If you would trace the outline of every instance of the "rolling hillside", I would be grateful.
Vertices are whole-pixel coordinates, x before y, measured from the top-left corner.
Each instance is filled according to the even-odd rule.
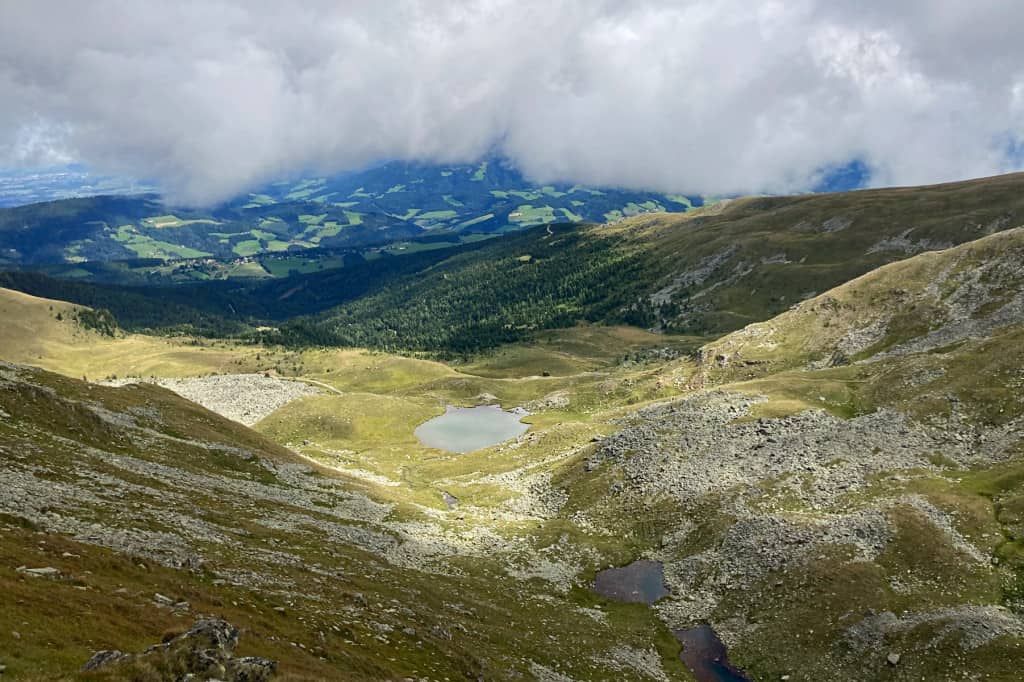
[[[112,390],[21,366],[0,365],[0,584],[6,597],[0,617],[0,661],[10,679],[157,679],[196,671],[194,656],[167,670],[142,661],[107,667],[99,677],[77,672],[99,650],[141,651],[167,633],[180,634],[198,618],[221,617],[243,631],[240,655],[257,655],[276,661],[282,680],[343,680],[507,678],[510,672],[566,665],[570,650],[582,662],[598,660],[609,643],[590,620],[546,596],[549,591],[505,578],[502,563],[481,557],[452,559],[452,568],[415,568],[414,564],[452,551],[425,545],[392,504],[375,502],[335,472],[310,463],[255,433],[156,387],[140,384]],[[632,629],[645,618],[627,611],[611,617],[622,637],[646,648],[650,630]],[[590,664],[614,676],[613,662]]]
[[[751,325],[705,347],[704,360],[709,376],[721,382],[722,377],[761,375],[795,368],[840,366],[941,350],[999,333],[1020,322],[1024,303],[1021,297],[1024,292],[1024,228],[1015,228],[941,251],[933,251],[879,268],[821,295],[802,302],[768,322]]]
[[[532,330],[569,325],[578,320],[620,322],[680,333],[716,336],[781,313],[799,302],[879,267],[924,251],[962,243],[1018,225],[1018,216],[1024,216],[1024,174],[942,186],[792,197],[737,200],[684,214],[642,216],[611,226],[568,227],[534,231],[453,256],[419,273],[403,278],[318,317],[285,326],[295,340],[429,350],[472,348],[528,337]]]
[[[942,186],[772,198],[752,198],[720,203],[683,214],[650,214],[607,225],[555,225],[535,227],[494,240],[436,248],[346,257],[344,263],[275,278],[194,282],[184,287],[160,280],[159,286],[92,285],[88,280],[51,279],[32,273],[6,273],[0,285],[110,310],[126,329],[172,329],[236,335],[261,325],[280,329],[260,334],[262,339],[292,345],[341,345],[462,354],[532,337],[539,330],[569,326],[577,322],[624,323],[657,330],[714,337],[782,313],[798,303],[886,264],[926,251],[960,244],[1017,226],[1024,204],[1024,176],[1018,174]]]
[[[940,252],[922,254],[871,272],[768,321],[754,324],[701,348],[695,367],[682,360],[665,364],[666,377],[686,375],[688,396],[636,412],[590,453],[585,469],[596,473],[600,485],[569,472],[561,483],[573,491],[565,511],[578,510],[594,523],[616,525],[628,518],[634,531],[654,539],[642,558],[664,562],[671,597],[655,605],[662,619],[674,628],[712,622],[751,679],[849,680],[986,678],[1012,681],[1022,660],[1024,572],[1021,480],[1024,475],[1024,306],[1020,262],[1024,231],[1013,229]]]
[[[617,548],[573,549],[569,564],[551,550],[551,533],[562,533],[562,521],[549,519],[537,502],[517,503],[490,476],[540,466],[552,447],[569,451],[603,427],[538,411],[536,433],[515,454],[489,449],[454,460],[417,444],[411,434],[416,423],[437,413],[439,402],[464,402],[487,392],[509,402],[563,403],[548,394],[571,391],[573,410],[597,411],[668,394],[647,365],[617,367],[615,349],[660,348],[665,339],[633,330],[577,330],[540,348],[517,348],[509,355],[479,359],[473,375],[432,362],[354,351],[283,353],[278,349],[91,332],[72,319],[77,307],[0,290],[0,310],[23,323],[9,329],[0,347],[0,564],[0,584],[13,603],[0,614],[0,664],[10,679],[110,679],[185,674],[193,657],[142,656],[85,676],[77,671],[99,650],[139,651],[183,632],[198,620],[221,617],[242,631],[238,654],[274,660],[283,680],[527,678],[561,670],[606,678],[643,679],[645,668],[685,676],[671,634],[647,611],[604,601],[578,588],[566,594],[569,567],[611,560]],[[252,431],[148,383],[115,388],[73,379],[83,372],[96,379],[107,373],[236,380],[227,402],[244,405],[261,387],[243,385],[269,372],[295,374],[323,389],[271,414]],[[438,488],[458,494],[462,506],[447,508]],[[66,376],[8,362],[8,358],[43,364]],[[67,611],[93,614],[100,623],[66,617]],[[603,385],[615,377],[630,379],[612,393]],[[529,528],[550,523],[551,528],[534,536]]]
[[[441,238],[453,243],[554,222],[604,222],[652,211],[684,211],[703,202],[700,198],[574,186],[536,186],[496,158],[469,167],[395,163],[336,178],[307,179],[293,183],[280,183],[227,204],[203,210],[163,205],[157,195],[101,196],[69,199],[0,209],[0,265],[46,265],[143,259],[151,270],[165,261],[214,258],[245,259],[261,254],[299,253],[312,249],[358,248],[399,243],[399,248],[408,249],[410,240]],[[64,276],[89,279],[94,275],[91,269],[71,267],[55,270]],[[239,270],[236,276],[258,276],[260,267]]]

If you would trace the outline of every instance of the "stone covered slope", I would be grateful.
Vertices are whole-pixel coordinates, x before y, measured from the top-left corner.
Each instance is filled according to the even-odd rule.
[[[805,411],[791,416],[750,419],[764,399],[727,391],[711,391],[671,405],[644,410],[596,450],[589,466],[608,486],[606,495],[582,509],[576,518],[610,533],[628,518],[633,531],[651,542],[643,557],[663,561],[671,596],[655,606],[665,623],[675,629],[710,621],[730,646],[730,658],[758,679],[889,679],[889,654],[900,656],[900,679],[960,679],[963,675],[1011,681],[1023,661],[1024,627],[1020,508],[1024,423],[1019,418],[1001,427],[974,430],[955,421],[925,425],[889,408],[847,420],[822,411]]]
[[[276,662],[260,657],[235,657],[234,652],[239,642],[239,630],[222,619],[200,619],[187,631],[176,636],[169,634],[166,642],[153,645],[137,654],[111,650],[98,651],[82,668],[83,672],[99,672],[130,679],[160,678],[165,679],[215,679],[227,682],[266,682],[274,677]]]
[[[639,411],[588,453],[582,476],[565,509],[598,534],[632,533],[648,542],[644,557],[663,561],[672,596],[656,605],[661,618],[674,630],[709,621],[730,645],[730,659],[759,679],[977,679],[1014,680],[1024,662],[1024,308],[1024,230],[1013,230],[949,250],[926,254],[881,269],[805,303],[769,322],[752,326],[706,346],[690,380],[692,396]]]
[[[245,374],[221,374],[202,377],[178,378],[119,379],[104,382],[105,385],[122,386],[145,381],[166,388],[191,401],[227,418],[247,426],[252,426],[275,411],[295,400],[321,393],[321,389],[301,381],[284,379],[268,374],[249,373]]]

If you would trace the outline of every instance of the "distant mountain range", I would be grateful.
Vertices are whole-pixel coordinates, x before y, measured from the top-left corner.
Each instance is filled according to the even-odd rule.
[[[123,195],[156,192],[155,186],[149,183],[108,175],[93,173],[83,166],[75,164],[66,166],[26,170],[0,169],[0,208],[11,207],[63,199],[101,195]]]
[[[0,209],[0,265],[75,263],[137,259],[244,258],[266,253],[300,252],[307,249],[364,247],[424,238],[443,239],[456,243],[542,224],[573,222],[611,222],[646,212],[679,212],[704,203],[704,198],[570,185],[538,185],[528,182],[518,171],[500,160],[490,159],[475,165],[437,165],[393,162],[362,172],[335,177],[275,183],[266,188],[217,207],[201,210],[166,206],[156,194],[80,197]],[[22,197],[71,192],[78,176],[53,174],[50,189],[37,187]]]

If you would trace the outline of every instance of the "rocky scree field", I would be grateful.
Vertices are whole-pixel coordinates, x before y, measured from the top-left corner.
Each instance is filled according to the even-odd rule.
[[[637,412],[589,454],[584,468],[603,481],[599,498],[579,503],[578,515],[608,533],[621,532],[623,519],[643,519],[626,527],[651,540],[642,557],[662,561],[672,596],[656,605],[659,616],[674,629],[710,621],[730,647],[730,658],[758,679],[998,679],[1013,680],[1023,660],[1021,505],[1024,470],[1024,368],[1021,261],[1024,232],[1018,229],[890,265],[801,304],[773,320],[748,327],[702,347],[691,382],[693,396]]]

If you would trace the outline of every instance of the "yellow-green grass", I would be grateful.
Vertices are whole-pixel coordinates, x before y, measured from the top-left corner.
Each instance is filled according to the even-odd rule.
[[[294,186],[284,198],[288,200],[294,200],[305,199],[318,192],[327,182],[323,179],[310,179],[302,181]]]
[[[804,365],[812,361],[828,359],[840,349],[840,342],[851,333],[881,325],[881,338],[847,359],[864,359],[920,337],[940,327],[946,322],[943,301],[951,292],[943,289],[953,287],[956,276],[985,264],[989,265],[1003,261],[1011,264],[1006,271],[1012,273],[1024,252],[1024,228],[997,233],[947,250],[923,254],[879,268],[811,299],[768,321],[751,325],[707,345],[704,353],[709,359],[724,358],[727,362],[723,369],[708,364],[706,375],[716,381],[769,374]],[[1006,296],[1019,288],[1022,278],[1018,273],[1015,280],[1010,276],[1004,281],[987,283],[994,298],[986,312],[995,312],[1006,300]]]
[[[299,222],[309,225],[319,225],[328,214],[324,213],[315,215],[311,214],[300,214],[298,217]]]
[[[655,541],[635,529],[634,515],[608,497],[611,473],[584,474],[581,462],[593,437],[612,431],[611,417],[640,405],[687,391],[696,369],[687,358],[663,366],[638,361],[620,364],[621,356],[665,345],[691,350],[700,339],[671,339],[628,328],[585,327],[542,334],[533,345],[510,347],[455,367],[427,360],[356,351],[287,351],[226,346],[190,350],[196,354],[224,352],[230,367],[265,367],[326,383],[340,391],[292,403],[264,420],[257,428],[278,443],[291,443],[312,460],[386,477],[398,485],[378,485],[371,476],[351,483],[379,499],[397,503],[394,519],[417,518],[417,504],[442,510],[441,488],[457,496],[467,508],[494,508],[516,494],[504,487],[478,480],[483,475],[522,469],[553,474],[555,484],[570,491],[566,511],[589,511],[620,534],[587,540],[566,520],[494,523],[494,531],[528,538],[538,546],[563,537],[591,543],[602,560],[627,561]],[[1024,592],[1022,584],[1000,584],[1000,575],[975,568],[913,508],[897,505],[889,516],[896,531],[893,540],[876,562],[855,561],[841,549],[823,549],[806,563],[752,585],[758,606],[744,615],[750,623],[763,623],[734,652],[758,679],[776,679],[789,671],[793,655],[778,649],[780,637],[799,650],[813,678],[836,672],[814,670],[817,661],[835,661],[829,646],[842,639],[848,613],[887,608],[897,613],[969,603],[993,604]],[[821,407],[846,418],[888,405],[924,419],[948,413],[948,394],[957,396],[965,413],[988,424],[1004,424],[1024,411],[1020,388],[1024,330],[1013,326],[984,339],[885,361],[814,371],[793,368],[784,353],[776,366],[787,371],[761,377],[756,366],[719,378],[750,379],[724,387],[767,397],[753,416],[777,416]],[[921,472],[905,485],[879,480],[876,487],[846,499],[850,509],[876,498],[914,492],[954,515],[957,529],[978,546],[990,545],[999,558],[1015,567],[1024,564],[1020,526],[1024,511],[1019,463],[974,471]],[[424,448],[414,439],[413,428],[449,403],[470,404],[487,392],[509,407],[562,392],[568,404],[545,407],[529,418],[533,433],[521,442],[458,456]],[[950,642],[939,642],[938,657],[907,656],[902,668],[928,680],[942,674],[947,660],[1002,680],[1012,670],[1013,644],[998,640],[966,655]],[[458,585],[486,606],[501,603],[489,564],[465,557],[455,563],[476,581]],[[731,522],[721,511],[693,511],[701,542],[717,542]],[[936,633],[918,628],[890,644],[910,653],[923,650]],[[649,626],[649,610],[608,607],[614,622]],[[29,321],[7,338],[21,337],[57,321],[35,309],[20,314]],[[731,618],[752,599],[727,593],[714,618]],[[671,658],[673,651],[660,628],[655,639],[663,658]],[[892,576],[915,581],[905,594],[892,587]],[[574,591],[568,599],[592,606],[595,598]],[[869,675],[878,676],[889,670],[880,656]],[[861,661],[841,674],[854,679]],[[489,622],[484,625],[490,635],[505,632]],[[928,278],[901,278],[920,287]],[[666,520],[679,510],[665,508]],[[795,506],[786,512],[810,513]]]
[[[142,258],[196,258],[209,256],[209,253],[176,244],[157,240],[147,235],[141,234],[131,225],[121,225],[112,237]]]
[[[543,195],[543,193],[538,191],[518,190],[511,190],[506,194],[517,197],[525,201],[534,201],[540,199]]]
[[[545,372],[552,376],[566,376],[610,367],[631,354],[652,349],[670,349],[680,353],[691,353],[706,340],[698,337],[657,334],[633,327],[621,326],[603,326],[582,324],[572,328],[551,330],[538,333],[533,341],[521,344],[508,345],[481,354],[459,368],[464,372],[493,378],[518,378],[544,375]]]
[[[435,210],[419,213],[416,217],[417,222],[422,221],[434,222],[435,221],[444,221],[449,220],[458,216],[458,212],[454,210]]]
[[[250,194],[249,197],[250,201],[242,208],[254,208],[262,206],[271,205],[278,203],[273,198],[265,194]]]
[[[263,250],[259,240],[253,239],[251,240],[243,240],[234,245],[232,249],[234,253],[242,257],[246,257],[254,255]]]
[[[64,302],[40,298],[0,288],[0,318],[5,322],[0,327],[0,360],[34,365],[70,376],[100,379],[110,375],[170,376],[188,376],[228,371],[235,367],[255,365],[256,349],[185,339],[173,339],[135,334],[109,337],[82,327],[75,319],[76,312],[85,308]]]
[[[449,248],[453,245],[451,242],[410,242],[393,242],[381,250],[390,253],[398,253],[407,254]]]
[[[441,362],[395,355],[379,352],[350,349],[310,349],[298,355],[281,351],[280,357],[297,358],[301,363],[301,374],[324,382],[342,391],[377,393],[413,392],[425,385],[442,378],[457,376],[455,370]]]
[[[636,216],[644,213],[659,212],[664,212],[664,206],[654,201],[648,201],[641,204],[631,202],[619,209],[614,209],[604,214],[605,219],[609,222],[613,222],[620,221],[625,218]]]
[[[274,233],[269,231],[258,229],[252,229],[250,232],[256,239],[264,241],[275,239],[277,235]],[[266,223],[270,223],[272,221],[263,221]]]
[[[561,211],[567,220],[574,222],[583,222],[583,216],[574,212],[567,208],[560,208]]]
[[[553,207],[547,205],[537,206],[530,204],[525,204],[517,207],[513,213],[517,213],[519,215],[509,215],[509,221],[513,223],[526,225],[556,222],[556,218]]]
[[[754,406],[753,416],[781,416],[809,409],[825,409],[844,418],[870,412],[882,406],[892,407],[921,420],[950,415],[954,399],[960,412],[981,424],[1000,425],[1024,415],[1024,396],[1020,368],[1024,362],[1024,325],[1011,325],[987,338],[967,341],[931,352],[923,352],[872,362],[813,371],[791,370],[747,381],[725,384],[723,388],[768,397],[767,401]]]
[[[262,259],[261,264],[269,273],[276,277],[284,277],[289,275],[293,270],[300,273],[309,273],[344,266],[344,257],[320,258],[305,258],[301,256],[293,256],[291,257]]]
[[[198,612],[222,617],[242,630],[236,656],[263,656],[278,661],[280,682],[327,680],[358,681],[428,675],[433,679],[458,679],[478,674],[482,662],[490,680],[511,672],[498,661],[524,657],[551,665],[556,660],[577,676],[588,674],[592,657],[607,650],[610,642],[646,649],[653,646],[673,679],[691,679],[678,660],[679,646],[646,607],[604,601],[584,590],[575,590],[565,599],[554,599],[528,583],[515,584],[487,561],[460,562],[464,577],[458,580],[387,567],[372,557],[344,547],[332,547],[335,563],[346,566],[345,574],[326,582],[296,567],[287,571],[308,596],[288,604],[283,613],[273,610],[286,604],[285,597],[253,589],[213,584],[210,576],[166,568],[62,537],[13,527],[0,531],[0,587],[6,596],[0,615],[0,650],[4,651],[5,677],[33,682],[123,679],[123,670],[86,674],[77,671],[96,650],[111,649],[138,652],[188,628]],[[412,638],[398,631],[383,639],[370,627],[383,611],[398,606],[405,624],[417,632]],[[66,577],[59,580],[30,579],[13,572],[19,562],[59,567]],[[312,615],[322,599],[338,607],[370,604],[366,614],[344,619]],[[189,601],[192,611],[179,614],[152,603],[154,593]],[[602,609],[608,624],[596,623],[571,607]],[[321,562],[328,556],[321,548],[294,548]],[[450,641],[431,633],[434,623],[452,633]]]
[[[1021,532],[1017,519],[1002,515],[1019,497],[1019,482],[1024,479],[1024,468],[1018,458],[1007,463],[973,469],[948,468],[943,471],[910,471],[900,478],[878,474],[867,487],[834,500],[834,511],[848,512],[881,500],[895,531],[886,548],[874,562],[856,561],[838,549],[825,552],[795,571],[772,575],[752,589],[760,608],[750,615],[773,634],[752,637],[736,653],[750,664],[750,671],[769,680],[788,664],[773,644],[781,634],[813,654],[814,649],[842,639],[846,625],[841,614],[862,611],[922,612],[967,604],[998,604],[1019,598],[1024,588],[1021,572],[1024,562],[1018,539]],[[920,626],[886,641],[890,649],[909,653],[902,662],[916,679],[937,679],[951,672],[951,665],[973,671],[981,670],[993,679],[1008,679],[1019,643],[1009,638],[993,640],[980,650],[962,651],[955,637],[935,638],[932,626]],[[921,497],[946,514],[953,528],[971,544],[1010,571],[985,568],[969,558],[919,510],[905,504],[885,505],[905,494]],[[854,669],[842,671],[843,678],[854,678],[859,664],[875,670],[859,670],[861,677],[872,678],[885,668],[884,658],[848,662]],[[732,597],[720,605],[724,612],[737,607]],[[797,506],[791,512],[814,515],[814,511]],[[941,453],[936,453],[935,464],[943,465]],[[813,666],[802,672],[820,675]]]
[[[464,228],[481,223],[485,222],[489,220],[493,219],[495,214],[491,213],[488,213],[483,215],[464,221],[458,224],[458,228]]]
[[[278,442],[292,444],[305,454],[329,465],[365,470],[402,482],[401,490],[369,490],[374,496],[394,497],[395,492],[432,507],[441,504],[433,481],[475,470],[494,472],[506,471],[545,457],[554,449],[570,450],[611,429],[607,420],[634,406],[679,394],[684,381],[667,381],[665,374],[645,366],[617,366],[616,357],[625,349],[664,345],[665,338],[630,328],[585,327],[551,332],[534,347],[515,347],[458,368],[437,361],[356,350],[330,349],[295,351],[190,339],[172,339],[133,335],[107,337],[82,328],[72,318],[77,306],[2,291],[0,310],[11,323],[0,330],[0,359],[36,365],[74,377],[144,376],[173,377],[222,373],[270,371],[326,385],[337,391],[291,403],[267,418],[257,427]],[[464,457],[422,447],[412,434],[417,425],[440,413],[446,404],[469,405],[496,398],[506,409],[551,397],[526,419],[537,440],[510,452],[500,447]],[[486,487],[457,485],[453,488],[477,505],[495,504],[509,495]],[[559,376],[540,376],[555,360],[560,364]],[[344,461],[336,461],[330,451],[353,453]]]
[[[144,225],[157,229],[180,227],[195,224],[206,224],[217,225],[221,222],[211,219],[182,219],[172,214],[158,216],[154,216],[147,218],[142,221]]]
[[[232,264],[228,271],[228,277],[235,278],[264,278],[270,276],[268,272],[260,262],[255,261]]]
[[[71,376],[191,376],[217,372],[266,371],[318,380],[340,391],[427,399],[437,403],[474,404],[482,394],[492,394],[508,408],[563,391],[573,392],[571,407],[558,413],[592,412],[670,394],[675,380],[644,367],[616,366],[616,359],[623,350],[691,343],[689,339],[669,339],[631,328],[582,327],[549,332],[533,346],[514,346],[456,368],[437,361],[358,350],[328,349],[293,351],[223,342],[167,338],[133,334],[110,338],[85,329],[72,319],[76,306],[4,290],[0,295],[0,310],[9,322],[0,332],[2,359],[33,364]]]
[[[246,590],[212,586],[209,578],[167,568],[53,534],[40,535],[31,529],[14,527],[0,531],[0,588],[5,596],[0,615],[0,647],[6,678],[26,680],[112,679],[109,674],[79,675],[77,671],[96,650],[113,649],[139,652],[160,641],[165,633],[180,633],[192,624],[192,616],[157,607],[150,599],[157,593],[188,600],[197,612],[215,614],[244,629],[237,655],[266,655],[282,661],[283,680],[310,680],[338,676],[338,672],[308,653],[275,640],[274,632],[301,640],[309,637],[293,619],[272,617],[271,604],[255,602]],[[66,577],[60,580],[26,578],[13,570],[20,565],[57,567]]]

